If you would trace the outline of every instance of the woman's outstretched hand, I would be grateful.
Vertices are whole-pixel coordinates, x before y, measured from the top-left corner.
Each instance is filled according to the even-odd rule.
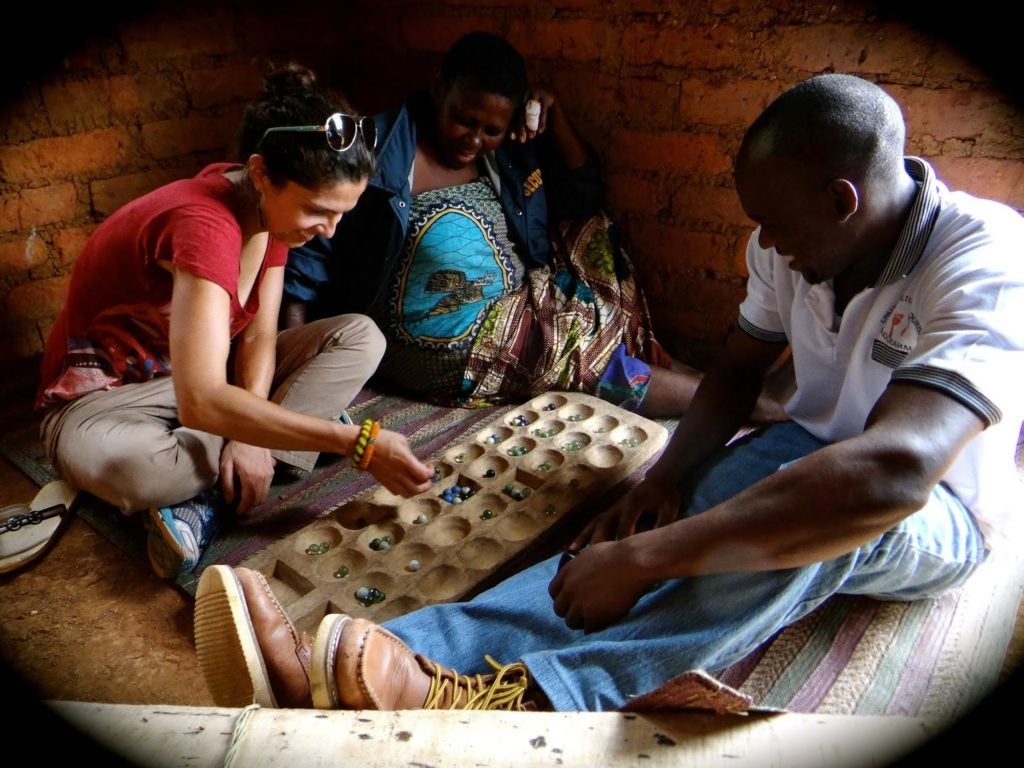
[[[368,470],[388,491],[407,498],[431,488],[434,471],[433,467],[423,463],[414,455],[405,436],[397,432],[381,429],[377,437]]]

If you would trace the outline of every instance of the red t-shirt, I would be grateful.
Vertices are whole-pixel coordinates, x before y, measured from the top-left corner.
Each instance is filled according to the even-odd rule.
[[[237,294],[242,236],[237,217],[240,199],[234,184],[222,174],[240,166],[219,162],[206,167],[194,177],[167,184],[121,207],[95,230],[75,263],[65,304],[49,335],[44,352],[36,408],[45,408],[94,391],[170,374],[169,325],[173,275],[158,262],[164,262],[219,285],[231,298],[230,333],[233,338],[252,320],[259,308],[259,289],[267,268],[285,265],[288,246],[272,238],[245,306],[240,305]]]

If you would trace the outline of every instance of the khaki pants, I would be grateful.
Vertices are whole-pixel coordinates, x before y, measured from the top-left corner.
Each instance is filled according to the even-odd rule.
[[[184,501],[211,487],[218,480],[220,452],[225,442],[223,437],[180,426],[171,376],[164,376],[145,382],[94,392],[54,409],[45,416],[41,429],[45,450],[61,479],[120,508],[125,513]],[[278,337],[276,367],[270,400],[290,410],[329,420],[336,420],[377,368],[386,342],[375,324],[366,316],[350,314],[325,319],[281,332]],[[272,455],[280,462],[308,471],[313,467],[319,454],[312,452],[273,451]]]

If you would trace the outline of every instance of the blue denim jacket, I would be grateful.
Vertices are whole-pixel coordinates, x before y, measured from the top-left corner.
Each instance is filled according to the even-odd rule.
[[[411,198],[410,176],[415,155],[417,115],[433,115],[429,93],[416,93],[402,105],[374,116],[379,137],[375,173],[355,208],[344,216],[331,239],[318,236],[302,247],[291,249],[285,275],[284,300],[306,302],[309,320],[347,312],[367,313],[385,294],[384,288],[398,263],[407,232]],[[548,163],[541,140],[524,144],[505,142],[492,156],[484,159],[482,169],[495,185],[513,237],[527,266],[545,266],[551,257],[548,223],[591,215],[599,211],[604,203],[604,189],[595,155],[581,168],[567,170],[556,161]]]

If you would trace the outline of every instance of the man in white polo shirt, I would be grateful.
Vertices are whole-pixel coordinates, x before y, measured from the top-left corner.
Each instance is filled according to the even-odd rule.
[[[560,710],[610,710],[690,669],[724,669],[838,592],[902,601],[930,597],[962,585],[993,547],[1021,541],[1011,530],[1024,511],[1013,454],[1022,423],[1024,362],[1024,219],[1007,206],[947,190],[924,160],[903,157],[905,126],[898,106],[882,89],[858,77],[828,74],[803,82],[775,100],[747,131],[737,157],[736,185],[744,210],[758,225],[747,246],[749,281],[737,324],[665,450],[641,483],[584,529],[560,569],[558,557],[529,568],[467,603],[427,607],[380,625],[338,614],[324,618],[311,650],[313,705],[387,709],[528,703]],[[235,705],[229,685],[249,677],[238,701],[266,691],[311,691],[302,663],[311,649],[288,628],[258,573],[216,567],[205,572],[198,591],[196,632],[209,640],[199,659],[217,704]],[[723,448],[751,413],[765,374],[787,348],[791,348],[798,389],[786,406],[792,421],[772,425]],[[249,612],[235,611],[233,633],[218,624],[226,606],[247,605]],[[515,663],[494,671],[481,661],[486,653]],[[229,638],[244,654],[224,650]]]

